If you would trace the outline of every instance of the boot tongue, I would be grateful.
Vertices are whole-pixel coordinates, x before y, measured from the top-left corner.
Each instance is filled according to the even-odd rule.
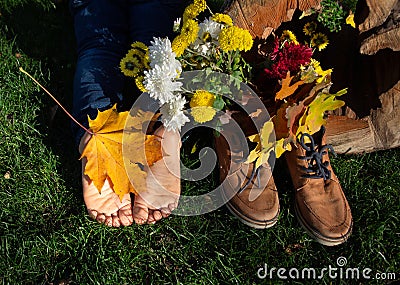
[[[306,152],[304,156],[298,158],[307,162],[308,166],[302,168],[305,173],[301,176],[305,178],[318,179],[322,178],[325,180],[331,179],[331,172],[328,168],[329,164],[329,161],[323,161],[323,157],[330,151],[336,156],[336,155],[331,145],[322,145],[323,137],[326,129],[322,126],[321,130],[311,136],[312,135],[306,134],[302,134],[299,140],[299,143]],[[310,142],[309,143],[305,143],[307,137]]]
[[[320,130],[312,135],[313,139],[317,149],[320,149],[323,145],[323,139],[326,130],[324,126],[322,126]]]

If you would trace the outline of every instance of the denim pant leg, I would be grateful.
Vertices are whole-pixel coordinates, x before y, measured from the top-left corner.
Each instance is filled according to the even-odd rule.
[[[83,125],[88,126],[88,121],[87,116],[89,115],[92,119],[96,117],[97,110],[104,110],[121,101],[125,78],[119,69],[119,63],[126,53],[129,47],[129,36],[126,5],[126,1],[116,0],[71,0],[70,6],[74,20],[78,57],[74,80],[73,113],[74,117]],[[84,131],[73,122],[72,129],[78,145]]]
[[[177,18],[182,16],[185,6],[183,0],[127,0],[128,5],[129,39],[132,42],[139,41],[149,45],[153,37],[169,37],[172,42],[175,35],[173,31],[173,23]],[[124,97],[121,106],[121,110],[129,110],[134,103],[136,99],[141,93],[136,87],[132,79],[128,79],[125,84]]]
[[[186,2],[186,0],[127,0],[130,2],[129,11],[129,25],[130,39],[133,41],[139,41],[144,42],[147,46],[154,37],[168,37],[172,41],[174,37],[173,26],[174,21],[179,17],[182,17]]]
[[[127,80],[119,69],[119,63],[126,53],[132,41],[139,41],[149,44],[153,37],[162,37],[169,36],[172,40],[173,34],[172,29],[174,20],[182,15],[185,6],[183,0],[71,0],[70,4],[74,20],[78,52],[78,59],[74,82],[74,99],[73,114],[83,125],[88,126],[87,115],[94,119],[97,113],[97,109],[104,110],[116,103],[120,103],[123,98],[122,93],[127,85],[134,89],[132,82],[127,84]],[[73,132],[78,145],[84,131],[73,123]],[[134,95],[124,99],[124,109],[133,103]]]

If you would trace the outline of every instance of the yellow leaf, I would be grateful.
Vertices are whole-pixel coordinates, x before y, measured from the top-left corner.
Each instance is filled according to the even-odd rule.
[[[248,157],[246,161],[247,165],[249,163],[255,162],[253,161],[257,160],[260,155],[259,151],[256,150],[258,149],[255,149],[250,152]]]
[[[86,157],[87,163],[84,172],[91,180],[100,192],[106,179],[110,181],[114,191],[121,199],[126,193],[137,193],[130,182],[127,172],[122,151],[124,130],[126,121],[129,116],[128,112],[118,112],[115,104],[113,107],[102,112],[98,112],[96,119],[92,120],[89,117],[89,128],[92,130],[93,134],[82,153],[81,158]],[[144,149],[145,143],[149,145],[150,162],[154,163],[153,161],[160,158],[161,152],[161,147],[160,142],[155,142],[153,136],[147,136],[140,130],[131,131],[137,135],[130,137],[133,144]],[[141,183],[145,183],[146,172],[142,169],[140,164],[136,161],[132,161],[131,165],[135,179],[137,178]],[[143,164],[147,161],[144,155],[144,159],[139,162]],[[158,153],[158,155],[153,155],[153,153]]]
[[[291,81],[294,77],[295,76],[290,76],[290,72],[289,70],[285,78],[283,79],[282,80],[281,84],[282,86],[280,90],[277,93],[275,97],[275,100],[282,100],[290,96],[296,91],[298,87],[304,83],[302,80],[296,82],[292,85],[290,85]]]
[[[336,96],[340,96],[346,93],[348,90],[344,89],[335,94],[323,93],[318,94],[316,98],[312,101],[308,107],[306,112],[301,116],[299,123],[299,127],[296,133],[297,136],[301,133],[307,133],[311,135],[319,131],[321,127],[326,124],[326,120],[324,118],[325,112],[328,111],[334,110],[345,105],[344,101],[336,100]]]
[[[196,152],[197,148],[197,141],[193,146],[190,153],[193,154]]]
[[[247,138],[252,142],[255,142],[260,143],[260,138],[259,134],[254,134],[256,135],[252,135]]]
[[[300,19],[304,18],[305,17],[309,16],[315,13],[316,12],[312,9],[307,9],[309,10],[302,11],[302,13],[299,18]]]
[[[270,148],[263,150],[261,155],[260,156],[257,160],[255,165],[256,169],[260,167],[263,164],[267,162],[273,149],[271,146]]]
[[[354,21],[354,15],[351,10],[350,12],[346,19],[346,24],[348,24],[354,28],[356,28],[356,25]]]
[[[263,148],[267,147],[269,145],[273,142],[273,138],[271,138],[271,136],[274,131],[274,125],[272,121],[271,120],[266,122],[265,122],[261,130],[261,134],[260,136],[261,140],[261,144]]]
[[[250,163],[255,161],[256,160],[257,160],[260,155],[261,145],[260,136],[259,134],[255,134],[248,137],[248,139],[252,142],[253,142],[257,143],[256,147],[250,152],[248,157],[246,163]]]
[[[253,142],[257,142],[257,145],[254,150],[251,151],[248,157],[246,162],[248,163],[256,161],[255,167],[257,168],[268,161],[270,154],[273,150],[274,144],[274,138],[273,134],[274,130],[274,123],[270,120],[265,123],[260,131],[260,135],[256,134],[249,137],[249,140]]]
[[[286,139],[283,138],[277,141],[275,146],[276,158],[279,158],[286,150],[291,151],[292,149],[292,148],[291,144],[286,142]]]
[[[151,112],[145,112],[138,110],[134,116],[128,116],[124,131],[123,142],[123,157],[125,166],[125,170],[129,178],[132,178],[134,184],[135,194],[146,188],[146,172],[150,166],[160,159],[162,158],[161,141],[156,135],[146,135],[145,133],[152,124],[155,115]]]

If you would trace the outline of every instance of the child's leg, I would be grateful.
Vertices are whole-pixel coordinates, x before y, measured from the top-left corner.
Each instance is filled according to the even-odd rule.
[[[84,125],[88,126],[87,116],[95,117],[98,109],[107,109],[122,99],[122,92],[124,81],[124,76],[119,70],[119,62],[124,55],[128,47],[127,13],[122,1],[116,0],[71,0],[70,4],[74,21],[78,52],[78,58],[74,82],[74,88],[73,111],[74,117]],[[89,214],[100,222],[110,226],[129,225],[133,222],[132,216],[130,196],[126,195],[121,203],[118,196],[113,191],[107,180],[100,194],[89,178],[82,173],[83,193],[85,201]],[[83,135],[84,131],[73,124],[73,131],[77,142],[80,146],[80,152],[91,137],[87,134]],[[86,161],[82,160],[82,166],[84,169]]]
[[[76,119],[87,126],[87,114],[93,118],[97,115],[97,109],[103,110],[108,108],[122,100],[122,92],[125,79],[119,68],[119,63],[125,54],[129,46],[128,33],[127,12],[121,0],[71,0],[71,8],[74,18],[75,36],[76,34],[78,56],[74,83],[73,114]],[[78,143],[83,134],[83,130],[73,124],[73,130]]]
[[[177,206],[178,200],[180,193],[180,137],[179,133],[165,132],[163,127],[156,132],[162,139],[164,158],[151,167],[147,180],[147,185],[148,189],[136,196],[133,208],[133,214],[134,218],[137,223],[153,223],[159,220],[163,217],[167,217]],[[132,41],[140,41],[148,45],[154,37],[168,37],[172,41],[174,37],[173,28],[173,23],[178,17],[182,17],[185,6],[183,0],[149,0],[145,1],[137,0],[130,0],[129,15],[129,24],[130,36]]]

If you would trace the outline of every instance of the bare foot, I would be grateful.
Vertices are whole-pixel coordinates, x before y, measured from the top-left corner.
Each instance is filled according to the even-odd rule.
[[[179,132],[166,131],[162,126],[154,134],[160,137],[163,154],[163,158],[150,167],[146,180],[146,190],[141,192],[137,195],[135,195],[135,199],[133,207],[133,216],[136,223],[141,224],[147,223],[152,224],[161,219],[169,216],[173,210],[177,207],[181,189],[180,188],[180,148],[181,144]]]
[[[101,223],[103,223],[108,226],[116,227],[123,226],[128,226],[133,223],[132,208],[130,195],[126,194],[121,201],[119,197],[113,190],[108,179],[106,180],[100,194],[99,192],[87,175],[84,175],[84,169],[87,162],[86,158],[82,158],[82,182],[84,199],[89,216]],[[81,153],[90,139],[90,134],[85,133],[80,142],[79,150]]]

